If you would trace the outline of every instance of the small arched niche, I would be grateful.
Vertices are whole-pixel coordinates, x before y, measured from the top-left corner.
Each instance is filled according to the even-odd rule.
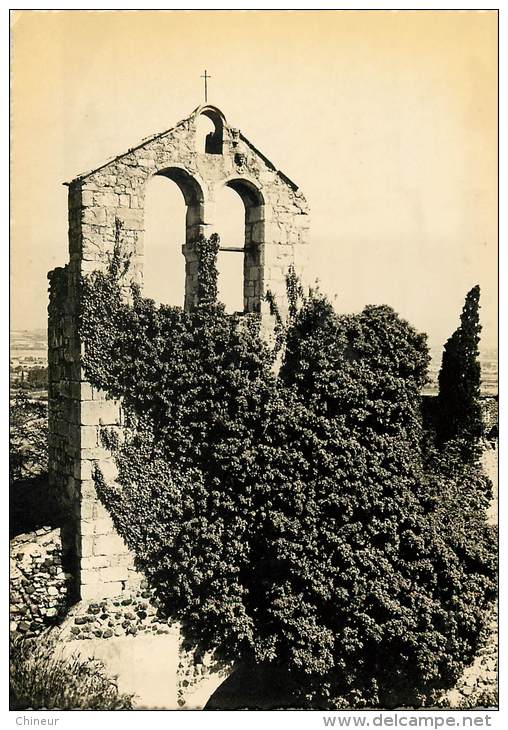
[[[223,153],[224,121],[220,112],[212,107],[207,107],[200,112],[196,119],[196,148],[198,152],[204,152],[208,154],[213,154],[220,155]]]

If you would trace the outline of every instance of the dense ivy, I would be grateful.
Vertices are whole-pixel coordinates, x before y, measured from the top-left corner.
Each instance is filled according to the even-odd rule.
[[[122,440],[104,432],[104,441],[114,453],[119,472],[117,484],[108,484],[97,468],[96,485],[117,526],[168,612],[182,621],[189,641],[215,648],[219,657],[282,670],[292,704],[330,707],[419,705],[431,702],[435,689],[452,684],[474,652],[494,588],[494,538],[484,523],[485,497],[477,497],[478,470],[454,469],[451,475],[423,453],[419,395],[429,361],[425,339],[386,306],[368,306],[358,315],[337,315],[328,301],[316,291],[306,297],[293,274],[289,278],[289,318],[277,325],[283,361],[278,376],[273,372],[274,353],[261,341],[257,318],[229,316],[215,299],[216,271],[213,254],[219,239],[196,247],[206,291],[192,311],[157,305],[132,287],[130,304],[123,299],[126,265],[117,246],[107,273],[93,273],[82,282],[82,323],[85,373],[94,385],[123,400],[129,425]]]

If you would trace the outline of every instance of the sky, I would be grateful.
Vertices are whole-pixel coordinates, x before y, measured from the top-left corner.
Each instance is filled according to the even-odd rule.
[[[497,345],[497,13],[486,11],[67,11],[15,11],[11,18],[11,326],[16,329],[45,327],[47,304],[47,271],[67,262],[67,189],[62,184],[133,146],[145,137],[172,127],[203,101],[203,69],[211,75],[208,99],[277,166],[299,185],[311,205],[311,248],[308,281],[317,278],[340,312],[358,312],[367,304],[389,304],[420,331],[428,332],[430,346],[439,349],[457,326],[466,292],[477,283],[481,286],[482,349]],[[181,304],[183,287],[183,201],[173,182],[154,179],[148,184],[146,253],[146,293],[171,304]],[[218,227],[226,242],[234,243],[241,207],[232,190],[219,206]],[[220,264],[229,283],[235,271],[240,287],[239,257]]]

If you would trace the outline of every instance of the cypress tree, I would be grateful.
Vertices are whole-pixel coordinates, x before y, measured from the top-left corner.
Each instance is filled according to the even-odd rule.
[[[439,376],[438,417],[438,436],[441,443],[458,439],[463,441],[463,452],[468,459],[477,456],[479,440],[483,433],[483,427],[480,402],[481,369],[479,359],[479,345],[481,329],[479,318],[479,308],[480,288],[477,284],[467,294],[460,319],[460,325],[445,344]]]

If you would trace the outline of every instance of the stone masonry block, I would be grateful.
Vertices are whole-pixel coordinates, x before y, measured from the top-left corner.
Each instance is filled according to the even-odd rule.
[[[76,459],[73,466],[73,476],[78,480],[83,480],[87,481],[92,479],[93,462],[86,460],[80,459]]]
[[[82,558],[90,557],[94,554],[93,552],[95,541],[93,536],[78,535],[77,552],[78,556]]]
[[[264,239],[265,243],[280,245],[283,239],[285,241],[284,229],[279,226],[276,222],[273,221],[269,223],[265,222],[264,225]]]
[[[94,481],[92,479],[88,480],[81,480],[81,498],[84,502],[86,500],[90,500],[94,501],[97,500],[97,494]]]
[[[103,459],[107,457],[108,455],[106,451],[103,447],[97,447],[93,448],[82,448],[80,452],[81,459],[87,460],[91,460],[95,461]]]
[[[131,552],[122,554],[111,556],[110,561],[111,567],[121,567],[130,571],[134,570],[134,558]]]
[[[81,200],[83,207],[88,207],[93,205],[93,197],[94,199],[93,191],[85,190],[83,190],[81,196],[82,196]]]
[[[86,382],[76,384],[80,390],[78,396],[83,400],[94,400],[94,390],[90,384]]]
[[[81,386],[79,381],[72,381],[69,385],[70,392],[70,396],[71,398],[79,400],[81,396]]]
[[[246,210],[246,223],[255,223],[259,222],[264,221],[265,215],[264,206],[254,206]]]
[[[141,209],[119,208],[116,213],[116,216],[123,224],[124,229],[131,230],[143,230],[143,212]]]
[[[115,461],[110,458],[101,460],[98,465],[100,469],[105,480],[110,483],[116,480],[118,476],[118,470]]]
[[[96,537],[111,534],[114,530],[113,524],[110,518],[95,519],[93,516],[86,518],[81,513],[81,533],[85,536],[94,536]],[[91,514],[93,515],[93,509]]]
[[[101,580],[106,583],[126,581],[129,577],[129,571],[127,567],[118,566],[116,567],[109,567],[100,569],[99,574]]]
[[[92,503],[92,516],[96,519],[103,519],[110,518],[109,512],[105,506],[98,500]]]
[[[80,574],[80,578],[82,585],[90,585],[95,583],[99,581],[99,568],[88,568],[88,560],[86,563],[82,560]]]
[[[112,520],[109,516],[93,520],[94,531],[96,535],[110,535],[115,530]]]
[[[117,207],[119,203],[119,197],[116,193],[110,192],[96,192],[94,195],[94,205],[98,207]]]
[[[111,567],[111,559],[107,556],[89,556],[91,557],[81,559],[82,572],[84,570],[91,571],[95,571],[99,569]]]
[[[121,582],[109,583],[105,583],[98,579],[94,582],[81,585],[80,591],[81,599],[84,600],[99,600],[105,598],[112,598],[120,595],[123,589],[123,585]]]
[[[93,555],[100,556],[108,556],[129,552],[122,538],[117,533],[112,533],[109,535],[105,535],[93,538]]]
[[[84,425],[94,425],[98,424],[109,425],[120,423],[120,411],[119,404],[113,401],[85,401],[81,403],[80,422]]]
[[[77,499],[78,494],[77,481],[73,476],[69,476],[67,480],[67,493],[70,499],[73,500]]]
[[[77,516],[84,522],[91,519],[94,515],[94,500],[88,499],[78,503]]]
[[[106,212],[105,208],[97,207],[92,207],[83,209],[82,218],[83,222],[93,225],[100,226],[105,226],[107,221]]]

